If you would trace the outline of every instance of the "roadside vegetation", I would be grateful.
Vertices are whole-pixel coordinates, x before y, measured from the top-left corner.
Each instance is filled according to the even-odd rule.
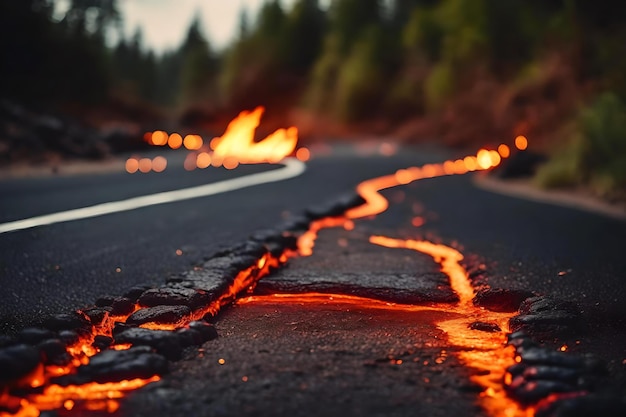
[[[165,117],[183,124],[204,126],[222,124],[240,110],[262,104],[268,107],[268,115],[298,126],[304,137],[368,133],[391,135],[410,142],[420,138],[437,139],[449,145],[494,143],[521,134],[529,136],[535,148],[554,155],[537,174],[536,182],[545,187],[586,184],[605,196],[624,188],[626,126],[623,119],[626,94],[626,8],[619,2],[576,0],[334,0],[325,8],[316,0],[296,0],[287,7],[278,0],[267,0],[256,17],[242,9],[238,34],[229,47],[219,51],[213,47],[198,17],[190,22],[184,41],[175,49],[158,53],[145,46],[140,29],[129,39],[120,33],[122,17],[116,0],[67,0],[67,9],[60,10],[55,0],[4,1],[0,6],[0,50],[4,58],[0,70],[2,98],[32,106],[111,117]],[[111,33],[119,33],[114,44],[106,41]]]

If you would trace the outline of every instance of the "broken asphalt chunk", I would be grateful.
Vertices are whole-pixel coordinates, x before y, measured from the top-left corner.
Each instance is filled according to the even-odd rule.
[[[193,321],[189,323],[189,328],[199,332],[202,337],[202,342],[213,340],[217,338],[218,336],[217,330],[216,330],[214,325],[209,323],[205,321]]]
[[[79,334],[86,333],[91,333],[92,325],[90,321],[84,316],[76,312],[68,314],[58,314],[50,317],[44,321],[44,327],[54,331],[71,330],[78,332]]]
[[[184,287],[182,286],[172,286],[168,287],[152,289],[148,290],[141,295],[139,299],[139,305],[146,307],[153,307],[163,305],[181,305],[186,306],[193,310],[206,305],[210,302],[210,296],[203,291]]]
[[[129,328],[120,332],[114,336],[114,340],[115,344],[124,344],[129,343],[134,346],[148,346],[152,348],[158,353],[170,359],[175,360],[180,358],[183,346],[181,344],[178,336],[175,332],[160,330],[152,330],[140,328]]]
[[[514,312],[518,310],[523,301],[535,295],[534,293],[525,290],[503,289],[489,289],[478,290],[473,300],[474,305],[485,308],[492,311],[501,312]]]
[[[176,306],[161,305],[153,307],[149,307],[138,310],[128,317],[126,323],[130,325],[141,325],[146,323],[169,324],[176,324],[182,321],[183,319],[191,314],[191,309],[186,306]]]
[[[468,327],[473,330],[475,330],[487,332],[499,332],[502,330],[501,329],[496,323],[492,323],[476,321],[476,322],[471,323]]]
[[[599,394],[579,395],[566,395],[553,401],[549,401],[539,404],[536,408],[535,417],[584,417],[591,416],[614,417],[622,417],[626,415],[626,399],[615,396],[610,396]]]
[[[35,347],[24,344],[17,344],[0,349],[0,368],[2,371],[0,374],[0,383],[13,382],[22,378],[30,373],[39,365],[41,358],[39,350]]]
[[[168,368],[167,360],[161,355],[153,352],[151,348],[146,346],[141,346],[137,347],[132,347],[127,350],[106,350],[92,357],[87,365],[80,366],[77,370],[76,374],[59,377],[54,379],[53,382],[64,386],[72,384],[79,385],[89,382],[105,383],[108,382],[118,382],[124,380],[129,380],[137,378],[146,379],[156,375],[161,375],[167,372]]]
[[[17,339],[19,342],[31,345],[35,345],[45,340],[50,339],[56,337],[55,333],[47,329],[43,329],[34,327],[29,327],[31,328],[26,328],[20,331],[17,336]]]

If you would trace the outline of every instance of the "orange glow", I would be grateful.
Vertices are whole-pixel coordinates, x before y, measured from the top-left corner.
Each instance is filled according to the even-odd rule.
[[[172,133],[169,137],[167,145],[172,149],[177,149],[181,147],[183,143],[183,139],[181,135],[177,133]]]
[[[158,173],[162,172],[166,169],[167,165],[167,161],[164,157],[160,156],[156,156],[152,161],[152,170],[153,170]]]
[[[492,168],[493,167],[498,166],[501,162],[502,159],[500,155],[497,151],[493,150],[491,150],[490,152],[489,150],[489,155]]]
[[[430,255],[436,262],[441,264],[441,269],[450,279],[450,283],[453,290],[459,297],[461,305],[466,305],[470,304],[474,296],[474,291],[467,277],[466,271],[459,263],[463,258],[462,254],[456,250],[447,246],[424,241],[394,239],[382,236],[371,236],[369,240],[371,243],[391,248],[403,248],[412,249]]]
[[[515,138],[515,146],[520,150],[526,150],[528,146],[528,141],[526,137],[521,135]]]
[[[152,161],[148,158],[141,158],[138,163],[138,167],[139,171],[143,173],[147,173],[151,171],[152,167]]]
[[[484,149],[482,149],[478,152],[476,160],[477,159],[478,166],[482,169],[487,169],[492,166],[491,165],[491,157],[489,151]]]
[[[420,216],[417,216],[412,219],[411,224],[416,227],[418,227],[422,226],[425,222],[424,218]]]
[[[194,170],[196,167],[196,157],[193,153],[189,153],[185,158],[183,165],[185,170],[190,171]]]
[[[235,169],[239,164],[237,158],[231,157],[226,157],[223,161],[223,163],[222,164],[225,169]]]
[[[466,167],[468,171],[475,171],[478,167],[476,159],[477,158],[472,156],[468,156],[464,158],[464,162]]]
[[[306,148],[299,148],[296,152],[296,158],[301,161],[304,162],[308,161],[310,158],[310,151]]]
[[[379,153],[384,156],[391,156],[395,154],[397,149],[395,145],[390,143],[384,142],[379,146]]]
[[[197,167],[201,169],[205,169],[211,165],[211,157],[209,153],[205,152],[202,152],[197,155],[196,162]]]
[[[186,149],[191,150],[197,150],[201,148],[203,144],[203,142],[202,138],[198,135],[189,134],[184,137],[183,144]]]
[[[89,383],[82,385],[77,385],[61,386],[53,384],[45,388],[42,394],[32,396],[27,399],[40,410],[48,410],[60,408],[68,401],[72,401],[72,407],[74,406],[73,402],[77,400],[95,400],[99,403],[101,402],[96,400],[104,400],[118,399],[124,397],[124,392],[134,390],[153,382],[160,381],[160,376],[154,376],[148,379],[140,379],[124,380],[119,382],[99,383]]]
[[[139,161],[134,158],[130,158],[126,161],[125,168],[128,173],[136,173],[139,168]]]
[[[505,144],[500,144],[498,147],[498,152],[502,158],[508,158],[510,155],[510,147]]]
[[[260,106],[252,111],[243,111],[230,123],[222,136],[215,139],[214,155],[224,162],[227,157],[235,158],[239,163],[247,164],[267,162],[276,163],[294,152],[297,142],[297,130],[294,126],[286,129],[279,129],[262,140],[257,142],[254,141],[254,132],[260,123],[260,119],[264,111],[264,107]]]
[[[125,350],[129,349],[132,345],[129,343],[127,344],[116,344],[111,346],[110,348],[114,350]]]
[[[161,146],[165,145],[168,141],[168,136],[166,132],[159,130],[152,132],[151,139],[151,143],[156,146]]]

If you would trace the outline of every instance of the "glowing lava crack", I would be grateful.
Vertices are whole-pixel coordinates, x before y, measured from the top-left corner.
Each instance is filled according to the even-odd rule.
[[[496,151],[482,149],[475,156],[400,170],[394,174],[365,181],[357,186],[358,198],[349,197],[307,212],[307,216],[287,222],[281,228],[258,233],[242,244],[220,252],[193,270],[170,279],[160,288],[133,288],[122,297],[103,297],[92,307],[79,312],[52,317],[41,329],[26,329],[13,341],[0,347],[0,366],[4,367],[0,388],[0,415],[37,416],[41,410],[72,409],[115,411],[119,405],[117,401],[124,393],[158,380],[167,369],[167,359],[179,359],[185,347],[199,345],[218,336],[210,322],[221,309],[242,293],[251,292],[258,281],[296,256],[307,256],[313,253],[317,233],[323,228],[341,226],[348,230],[354,229],[354,220],[373,216],[385,211],[390,203],[380,194],[381,190],[423,179],[489,169],[498,165],[511,152],[505,144]],[[505,386],[514,386],[513,376],[504,371],[528,353],[514,357],[513,348],[505,345],[507,322],[514,313],[494,313],[473,305],[474,291],[461,264],[462,254],[453,248],[424,241],[402,240],[372,235],[371,243],[388,247],[412,249],[429,255],[442,267],[460,301],[456,306],[402,306],[417,309],[443,309],[457,314],[456,318],[437,323],[448,336],[449,343],[459,349],[458,358],[467,366],[481,370],[472,379],[483,388],[480,398],[482,406],[493,416],[519,416],[534,413],[533,407],[524,409],[506,395]],[[239,162],[251,162],[247,153],[236,150],[237,146],[227,138],[241,130],[251,132],[256,126],[262,110],[242,115],[214,145],[216,155],[224,149],[224,160],[233,152],[243,155]],[[256,146],[288,153],[293,150],[295,132],[288,129],[279,131]],[[262,159],[273,161],[269,149]]]

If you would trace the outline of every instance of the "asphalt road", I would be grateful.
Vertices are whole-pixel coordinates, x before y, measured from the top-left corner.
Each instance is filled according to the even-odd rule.
[[[438,266],[423,255],[372,247],[366,240],[372,234],[437,241],[459,248],[468,259],[485,264],[489,285],[498,288],[521,288],[575,302],[584,312],[585,328],[569,342],[574,351],[597,354],[609,362],[614,374],[624,379],[626,351],[626,300],[624,243],[626,239],[626,223],[583,211],[494,194],[476,187],[470,175],[425,180],[383,192],[392,206],[373,221],[359,221],[354,232],[329,231],[320,237],[318,252],[310,258],[297,259],[267,283],[285,280],[301,285],[309,284],[321,275],[365,289],[381,288],[434,300],[446,296],[448,289],[437,274]],[[0,234],[0,281],[4,290],[0,310],[0,332],[11,333],[51,313],[68,311],[92,303],[101,294],[120,294],[137,283],[161,284],[168,275],[186,270],[221,247],[239,242],[255,231],[277,224],[283,217],[353,189],[360,181],[408,167],[442,160],[450,154],[433,148],[405,149],[391,156],[363,155],[344,145],[328,156],[320,156],[307,163],[307,171],[295,178],[212,196],[9,233]],[[322,307],[302,313],[296,308],[268,304],[236,307],[225,314],[217,329],[225,334],[210,355],[199,354],[177,364],[169,382],[138,392],[132,401],[134,415],[170,408],[182,416],[216,400],[218,404],[204,415],[272,413],[272,409],[291,413],[291,407],[309,403],[309,410],[325,411],[302,399],[328,395],[340,406],[333,411],[337,415],[374,407],[376,393],[370,385],[358,385],[369,376],[361,367],[345,381],[346,369],[392,351],[397,352],[414,337],[422,344],[418,355],[434,357],[442,348],[431,320],[391,324],[392,316],[357,311],[352,314],[370,317],[372,328],[348,324],[352,319],[335,307]],[[175,166],[160,174],[105,174],[1,181],[0,222],[158,192],[188,187],[277,168],[266,166],[243,167],[233,171],[218,169],[187,171]],[[421,373],[430,381],[443,370],[419,367],[409,372],[403,368],[399,385],[393,385],[387,369],[380,371],[389,395],[400,390],[398,415],[408,415],[417,405],[409,397],[437,403],[431,408],[422,403],[424,413],[441,410],[428,382],[413,383],[410,374]],[[438,381],[438,393],[451,388],[457,397],[442,415],[472,407],[475,394],[462,383],[467,373],[451,360],[448,364],[453,373]],[[280,401],[284,408],[245,406],[234,387],[250,365],[271,380],[244,389],[247,400]],[[312,397],[301,391],[319,382],[314,372],[297,371],[308,362],[329,366],[327,385],[315,389]],[[303,314],[319,326],[330,324],[334,330],[314,326],[308,330],[321,339],[314,342],[302,331],[298,340],[291,338],[287,324],[307,321]],[[315,343],[333,347],[332,355],[292,356]],[[345,405],[345,397],[333,394],[357,385],[365,402]],[[216,357],[230,353],[238,368],[216,368]],[[189,384],[208,373],[226,381],[224,386],[211,377],[199,385]],[[297,373],[289,402],[281,384],[293,382],[293,372]],[[399,330],[405,326],[425,327],[422,340],[417,330],[406,334]],[[406,273],[421,277],[417,287],[406,284]],[[343,354],[356,357],[345,361],[346,367],[336,366]],[[392,409],[384,407],[371,415],[387,415]],[[388,345],[378,346],[377,339],[392,337]],[[242,346],[243,341],[259,338],[249,347]],[[421,217],[423,225],[411,224],[414,217]],[[283,359],[271,361],[266,352]]]
[[[349,150],[339,149],[334,155],[309,161],[305,174],[293,179],[234,191],[214,196],[149,207],[82,220],[0,234],[0,280],[3,290],[3,301],[0,305],[0,332],[11,333],[53,313],[65,312],[93,303],[100,295],[119,294],[137,284],[160,285],[171,274],[185,271],[220,248],[237,243],[255,231],[275,225],[290,212],[299,213],[305,208],[352,190],[355,184],[366,178],[385,174],[407,165],[431,162],[441,159],[441,152],[407,153],[390,158],[371,155],[357,158]],[[134,174],[115,172],[105,174],[4,180],[0,182],[0,223],[159,192],[190,187],[276,168],[268,166],[243,166],[231,171],[216,168],[188,171],[182,169],[182,153],[171,153],[169,167],[164,173]],[[178,249],[182,250],[182,255],[175,254]]]

